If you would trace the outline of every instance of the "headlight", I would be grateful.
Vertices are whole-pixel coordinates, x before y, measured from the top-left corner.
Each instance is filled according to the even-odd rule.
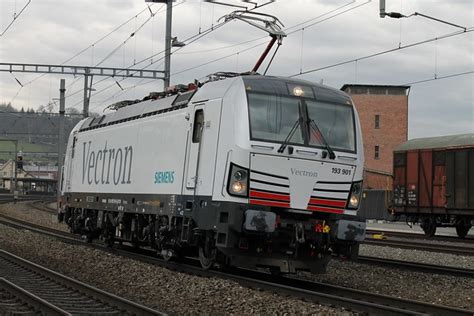
[[[231,164],[228,186],[227,187],[229,194],[234,196],[247,197],[248,195],[248,170],[233,164]]]
[[[350,209],[358,209],[359,207],[361,194],[362,192],[362,182],[354,182],[351,187],[351,191],[349,199],[347,203],[347,208]]]
[[[304,96],[304,91],[302,87],[297,86],[293,88],[293,94],[296,96]]]
[[[232,190],[234,193],[238,193],[240,194],[244,192],[246,187],[242,182],[238,181],[237,181],[232,184]]]
[[[352,195],[349,202],[350,204],[350,206],[355,207],[357,207],[359,203],[359,200],[357,196],[356,195]]]

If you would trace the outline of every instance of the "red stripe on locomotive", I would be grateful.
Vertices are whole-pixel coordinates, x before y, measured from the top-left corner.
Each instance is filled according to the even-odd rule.
[[[289,202],[290,200],[290,196],[288,195],[277,194],[273,193],[263,192],[251,190],[250,193],[250,197],[253,198],[259,198],[272,200]]]

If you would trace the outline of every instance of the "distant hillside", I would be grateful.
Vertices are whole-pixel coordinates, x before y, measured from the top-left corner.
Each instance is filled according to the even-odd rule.
[[[24,152],[24,159],[37,161],[46,160],[56,160],[58,147],[58,135],[59,129],[58,114],[22,112],[17,112],[11,111],[7,112],[0,110],[0,139],[14,139],[18,140],[18,150]],[[7,160],[14,157],[14,144],[10,142],[0,141],[0,160]],[[65,116],[65,140],[67,143],[67,136],[81,118],[80,116]]]

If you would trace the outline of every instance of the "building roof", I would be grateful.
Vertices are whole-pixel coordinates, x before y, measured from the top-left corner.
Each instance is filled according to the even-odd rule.
[[[394,151],[405,151],[421,149],[452,148],[457,147],[474,146],[474,133],[469,133],[467,134],[451,135],[438,137],[420,138],[410,140],[396,147]]]
[[[32,172],[36,173],[39,172],[44,173],[46,172],[53,173],[58,171],[58,166],[47,165],[45,166],[27,165],[25,164],[23,167],[24,170],[28,172]]]
[[[350,87],[365,88],[375,87],[380,88],[398,88],[405,89],[405,90],[410,88],[410,86],[398,85],[384,85],[366,84],[344,84],[341,88],[340,90],[346,91],[345,90]]]

